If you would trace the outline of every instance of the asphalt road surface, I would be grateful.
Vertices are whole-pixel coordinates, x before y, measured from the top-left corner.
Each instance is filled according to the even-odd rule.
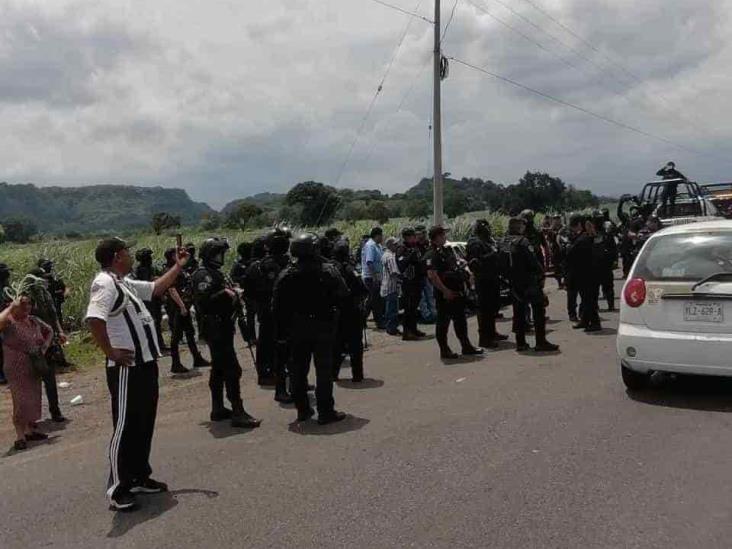
[[[538,548],[729,547],[732,542],[731,437],[732,386],[720,380],[658,379],[655,388],[641,395],[627,395],[620,379],[614,348],[617,314],[603,314],[606,330],[596,336],[572,331],[562,312],[563,293],[553,294],[551,338],[563,346],[560,355],[517,354],[510,344],[478,361],[440,363],[435,342],[382,342],[366,355],[367,382],[359,387],[342,382],[336,391],[337,407],[352,415],[346,422],[324,427],[292,424],[296,412],[273,403],[271,391],[255,388],[247,369],[246,407],[265,421],[260,429],[243,432],[209,424],[205,378],[164,386],[153,454],[155,477],[170,483],[172,493],[146,497],[137,513],[115,514],[107,510],[104,493],[107,471],[105,456],[110,430],[106,400],[101,396],[87,407],[68,409],[73,421],[49,443],[0,459],[0,546],[4,549],[35,547],[89,548],[308,547],[318,548],[477,547]],[[98,406],[99,422],[84,421]]]

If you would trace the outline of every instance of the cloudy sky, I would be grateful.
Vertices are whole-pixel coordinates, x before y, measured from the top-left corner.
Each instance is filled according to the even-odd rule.
[[[353,188],[378,188],[388,192],[402,191],[430,172],[431,25],[367,0],[0,0],[0,181],[68,186],[101,183],[176,186],[215,206],[256,192],[285,190],[298,181],[314,179]],[[444,86],[444,165],[455,176],[476,176],[511,184],[527,169],[548,171],[575,185],[610,195],[634,190],[668,159],[697,180],[732,180],[732,109],[728,108],[732,76],[732,35],[729,31],[732,2],[727,0],[459,0],[445,43],[445,53],[677,144],[642,136],[545,100],[454,62]],[[341,167],[401,37],[405,38],[343,174]],[[432,17],[432,0],[388,0],[394,5]],[[549,12],[577,36],[551,21],[531,4]],[[447,21],[455,0],[443,0],[443,19]]]

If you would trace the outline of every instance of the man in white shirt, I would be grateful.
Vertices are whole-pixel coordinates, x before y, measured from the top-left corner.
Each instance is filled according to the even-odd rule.
[[[94,254],[102,269],[92,283],[86,319],[94,340],[106,356],[106,375],[112,402],[114,432],[110,445],[109,456],[111,468],[107,494],[112,510],[131,510],[136,504],[134,493],[155,493],[167,491],[166,485],[151,478],[149,459],[158,403],[158,374],[157,359],[161,356],[154,321],[144,302],[164,294],[175,281],[190,256],[184,248],[178,250],[176,265],[153,282],[138,281],[127,278],[132,269],[133,259],[129,251],[130,245],[118,238],[101,240]]]

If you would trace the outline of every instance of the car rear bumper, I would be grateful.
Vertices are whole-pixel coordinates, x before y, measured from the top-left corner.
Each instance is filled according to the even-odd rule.
[[[709,334],[657,331],[652,330],[644,326],[621,323],[618,330],[617,343],[617,352],[623,364],[632,370],[643,373],[651,371],[660,371],[686,374],[732,376],[732,334]],[[628,350],[632,348],[636,352],[634,357]]]

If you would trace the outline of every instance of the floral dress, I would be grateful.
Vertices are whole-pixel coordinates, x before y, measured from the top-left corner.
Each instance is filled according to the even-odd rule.
[[[13,418],[16,423],[29,424],[40,420],[42,397],[41,389],[42,381],[32,370],[29,352],[45,352],[51,342],[53,333],[51,328],[36,317],[30,316],[27,322],[21,322],[13,321],[3,332],[4,369],[12,397],[13,403]]]

